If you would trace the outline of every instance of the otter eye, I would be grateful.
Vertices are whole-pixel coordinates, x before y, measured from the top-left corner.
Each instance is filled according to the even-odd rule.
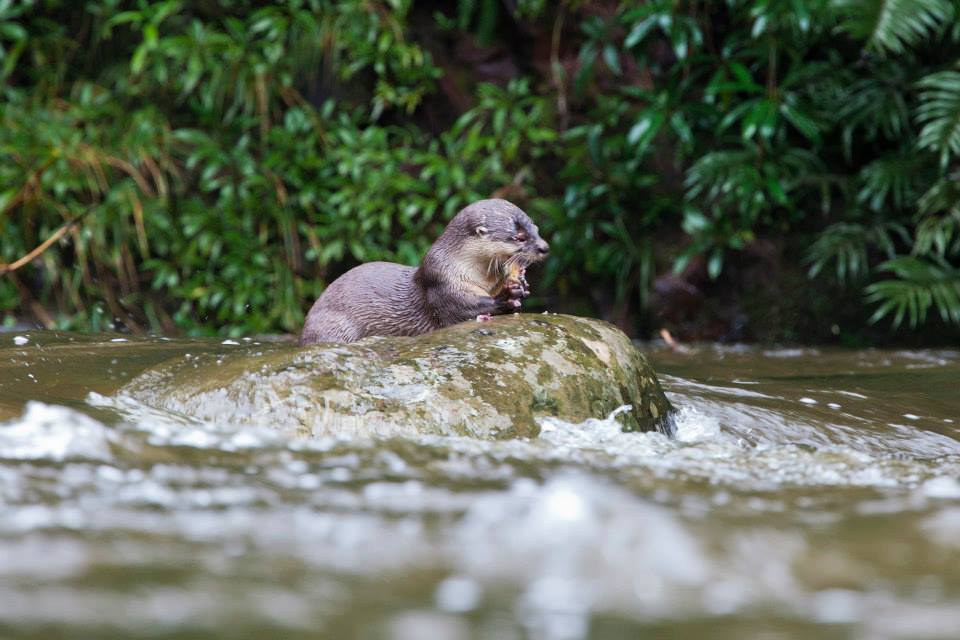
[[[524,231],[519,231],[514,237],[515,240],[519,242],[523,242],[527,240],[528,238],[528,234]]]
[[[477,226],[479,227],[476,227],[475,231],[478,236],[484,236],[488,231],[486,227],[482,226]]]

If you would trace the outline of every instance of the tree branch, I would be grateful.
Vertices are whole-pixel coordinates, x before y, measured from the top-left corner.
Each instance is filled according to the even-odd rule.
[[[0,276],[17,270],[32,261],[40,255],[72,229],[78,220],[74,219],[64,224],[41,244],[17,260],[12,263],[8,264],[0,262]]]

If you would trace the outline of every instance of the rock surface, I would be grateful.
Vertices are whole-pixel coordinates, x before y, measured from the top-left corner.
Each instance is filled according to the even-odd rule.
[[[353,435],[372,436],[437,434],[492,438],[535,437],[539,432],[538,418],[550,416],[571,422],[606,416],[624,404],[634,408],[619,417],[625,429],[669,432],[671,407],[646,359],[622,332],[605,322],[571,316],[521,314],[496,317],[488,323],[467,322],[414,338],[376,337],[345,345],[237,347],[227,352],[180,357],[144,373],[125,386],[119,393],[146,405],[209,421],[267,426],[301,436]]]

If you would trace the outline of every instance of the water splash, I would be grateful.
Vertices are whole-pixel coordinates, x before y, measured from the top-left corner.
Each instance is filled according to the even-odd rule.
[[[77,411],[68,408],[32,401],[27,403],[23,417],[0,424],[0,459],[15,460],[46,460],[58,462],[69,460],[100,460],[107,461],[113,458],[111,445],[116,442],[116,437],[109,427]]]

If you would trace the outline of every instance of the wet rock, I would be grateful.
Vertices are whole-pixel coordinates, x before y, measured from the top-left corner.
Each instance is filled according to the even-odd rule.
[[[634,409],[621,415],[625,430],[668,431],[670,406],[649,363],[624,334],[605,322],[571,316],[523,314],[497,317],[486,323],[468,322],[414,338],[377,337],[346,345],[278,346],[237,347],[217,353],[186,356],[164,364],[133,379],[119,394],[148,405],[211,421],[266,425],[298,435],[315,436],[344,434],[376,436],[424,434],[464,435],[481,438],[535,437],[539,432],[538,418],[552,416],[572,423],[607,415],[620,406],[630,404]]]

